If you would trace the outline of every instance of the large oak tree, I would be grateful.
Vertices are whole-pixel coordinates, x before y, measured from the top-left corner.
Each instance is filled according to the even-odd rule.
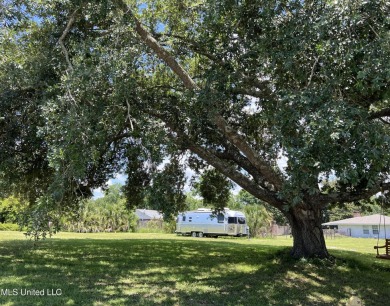
[[[0,181],[3,192],[24,194],[33,202],[44,195],[61,207],[70,207],[121,170],[129,176],[125,190],[129,203],[140,203],[149,185],[157,184],[163,209],[171,214],[181,208],[183,175],[186,165],[198,171],[211,167],[253,195],[280,210],[290,222],[294,239],[292,257],[329,256],[321,228],[321,211],[330,204],[357,201],[389,190],[390,140],[389,136],[390,96],[390,9],[387,1],[312,1],[290,0],[281,1],[259,0],[255,1],[207,0],[134,1],[116,0],[94,1],[2,1],[1,19],[0,100]],[[287,160],[287,166],[281,170],[278,166],[279,160]]]

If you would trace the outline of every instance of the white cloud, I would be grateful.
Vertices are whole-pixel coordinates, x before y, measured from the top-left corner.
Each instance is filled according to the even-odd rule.
[[[102,189],[100,188],[96,189],[94,189],[93,192],[93,199],[95,199],[102,198],[104,195],[104,193]]]
[[[121,173],[117,173],[113,179],[108,180],[107,185],[110,186],[114,184],[119,184],[124,185],[125,182],[127,178],[127,175]]]
[[[124,185],[127,178],[127,176],[126,175],[121,173],[117,173],[114,177],[113,179],[110,179],[105,183],[109,186],[116,184]],[[93,199],[97,199],[103,197],[104,197],[104,192],[101,187],[93,190]]]

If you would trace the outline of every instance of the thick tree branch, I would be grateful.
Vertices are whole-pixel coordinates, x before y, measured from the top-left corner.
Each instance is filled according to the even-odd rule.
[[[390,125],[390,122],[383,119],[384,118],[379,118],[379,119],[382,123]]]
[[[222,59],[219,58],[212,54],[211,54],[204,49],[204,47],[194,40],[183,36],[171,34],[166,34],[158,35],[160,34],[155,34],[156,37],[156,35],[169,37],[170,38],[174,38],[180,41],[181,44],[186,44],[189,49],[196,52],[197,53],[206,57],[210,60],[215,63],[217,63],[220,65],[225,65],[225,64]]]
[[[390,191],[390,182],[387,183],[378,183],[373,187],[369,189],[361,191],[345,192],[334,192],[327,194],[322,194],[314,197],[310,200],[324,207],[329,204],[340,203],[345,203],[357,201],[361,200],[366,199],[382,191]]]
[[[238,148],[269,182],[275,186],[275,189],[280,189],[283,182],[281,178],[268,163],[266,163],[256,151],[251,148],[249,144],[245,141],[244,137],[240,135],[232,128],[228,124],[224,118],[219,114],[211,115],[214,122],[218,128],[232,143],[234,145]],[[187,89],[197,91],[200,89],[196,83],[185,70],[168,51],[166,51],[141,23],[123,1],[119,0],[121,8],[125,14],[129,14],[135,22],[135,27],[134,29],[139,35],[148,47],[149,47],[154,51],[156,55],[166,63],[176,75],[180,78]]]
[[[223,133],[232,143],[232,144],[238,148],[269,182],[274,185],[276,189],[281,189],[283,182],[282,178],[274,171],[270,165],[261,158],[255,150],[253,150],[251,146],[249,146],[243,137],[237,133],[230,127],[222,116],[216,116],[216,123],[219,128]]]
[[[190,141],[190,140],[187,136],[176,129],[171,125],[165,121],[165,123],[169,129],[175,133],[175,136],[172,137],[174,141],[183,145],[187,149],[194,153],[214,167],[224,175],[229,178],[254,196],[261,199],[274,206],[282,210],[282,205],[281,201],[277,197],[276,192],[272,192],[268,190],[261,188],[259,184],[244,175],[239,171],[223,160],[205,148]]]
[[[150,47],[160,59],[164,61],[169,68],[180,78],[187,89],[195,90],[199,89],[197,85],[187,72],[176,60],[170,53],[163,48],[159,43],[151,34],[141,23],[128,6],[121,0],[117,0],[117,2],[124,13],[130,15],[134,21],[135,25],[134,29],[148,47]]]
[[[316,57],[315,61],[312,67],[310,77],[309,75],[308,83],[306,87],[307,88],[311,85],[312,79],[313,78],[316,66],[318,64],[319,58],[320,57]]]
[[[197,155],[202,159],[211,165],[227,177],[229,178],[254,196],[263,200],[277,208],[282,209],[282,202],[278,199],[276,191],[271,191],[263,188],[254,180],[247,177],[228,163],[209,150],[195,143],[182,131],[172,122],[163,117],[163,115],[157,113],[152,110],[148,110],[147,113],[151,116],[164,122],[167,128],[172,132],[169,136],[174,142],[182,146],[186,149]]]
[[[212,153],[213,154],[217,157],[223,160],[229,160],[234,162],[240,167],[251,175],[254,179],[256,183],[260,183],[264,181],[264,179],[260,174],[246,158],[246,157],[241,154],[236,150],[230,148],[223,151],[219,151],[213,150]]]
[[[369,115],[369,119],[379,119],[385,117],[390,117],[390,108],[386,108],[384,109],[383,109],[379,111],[374,112],[370,114]]]
[[[234,169],[229,165],[221,160],[217,157],[209,152],[205,149],[199,146],[192,144],[188,144],[188,149],[213,166],[219,171],[231,179],[240,186],[247,191],[257,198],[261,199],[274,206],[280,209],[282,208],[281,202],[277,198],[275,194],[262,188],[257,184],[244,175],[238,171]]]
[[[66,61],[68,65],[68,69],[71,71],[73,71],[73,67],[70,60],[68,52],[65,46],[64,41],[66,37],[70,31],[75,21],[78,9],[76,9],[71,15],[66,26],[66,27],[58,41],[58,42],[61,47],[63,53],[64,53]]]

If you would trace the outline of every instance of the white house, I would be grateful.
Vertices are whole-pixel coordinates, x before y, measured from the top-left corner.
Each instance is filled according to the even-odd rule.
[[[324,228],[330,227],[337,226],[338,230],[340,234],[353,237],[372,238],[377,238],[379,233],[379,238],[385,239],[385,236],[390,239],[390,217],[378,214],[374,214],[374,215],[359,217],[350,218],[337,221],[328,222],[322,224]]]

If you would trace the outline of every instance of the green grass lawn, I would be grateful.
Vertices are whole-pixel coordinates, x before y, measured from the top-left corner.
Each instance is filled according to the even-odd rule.
[[[198,305],[346,305],[352,296],[361,299],[365,305],[390,305],[390,261],[376,259],[373,247],[377,241],[370,239],[337,238],[327,240],[328,248],[336,258],[335,262],[316,260],[294,261],[287,256],[293,241],[288,237],[279,237],[275,239],[214,239],[183,237],[166,234],[149,234],[113,233],[91,234],[61,233],[52,238],[40,242],[35,246],[19,232],[0,232],[0,305]],[[31,295],[32,290],[38,290],[43,296]],[[7,288],[11,294],[15,288],[16,295],[5,295]]]

